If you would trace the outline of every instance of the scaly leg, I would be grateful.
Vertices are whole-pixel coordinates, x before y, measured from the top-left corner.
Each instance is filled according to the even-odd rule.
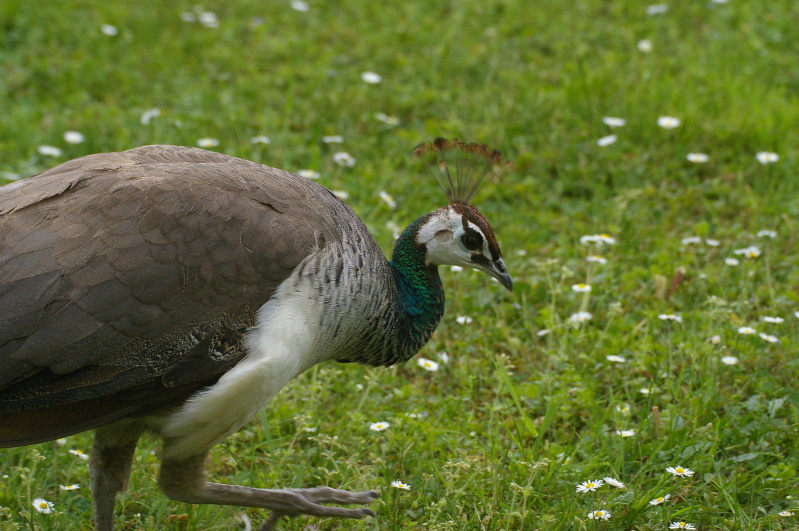
[[[95,433],[92,450],[90,456],[90,480],[95,527],[96,531],[112,531],[114,527],[114,506],[117,493],[126,491],[130,475],[133,457],[137,442],[144,429],[134,424],[120,423],[97,429]]]
[[[373,510],[365,509],[351,509],[321,505],[325,503],[354,504],[368,504],[379,496],[375,491],[359,492],[352,492],[324,487],[301,489],[262,489],[207,482],[205,476],[204,463],[207,451],[186,459],[163,460],[159,478],[159,487],[171,499],[188,503],[199,504],[233,505],[271,509],[275,513],[262,525],[260,531],[270,531],[281,516],[294,516],[305,514],[323,517],[336,517],[360,519],[366,516],[374,516]]]

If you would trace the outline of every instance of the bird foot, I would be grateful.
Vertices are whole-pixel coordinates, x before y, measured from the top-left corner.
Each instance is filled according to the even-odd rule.
[[[313,506],[311,512],[307,506],[300,509],[299,507],[306,504],[300,502],[296,504],[298,510],[274,510],[270,517],[259,527],[257,531],[273,531],[278,520],[282,517],[296,516],[302,514],[312,514],[318,516],[327,516],[359,519],[368,516],[375,516],[374,512],[368,508],[356,509],[349,509],[337,507],[329,507],[320,504],[327,503],[350,504],[367,504],[380,496],[376,491],[353,492],[324,487],[302,489],[282,489],[283,491],[300,497]]]

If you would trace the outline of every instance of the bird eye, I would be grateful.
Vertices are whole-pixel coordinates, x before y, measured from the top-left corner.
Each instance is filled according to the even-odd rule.
[[[468,250],[473,251],[478,249],[482,247],[482,238],[479,233],[473,231],[469,231],[462,236],[461,240],[463,244]]]

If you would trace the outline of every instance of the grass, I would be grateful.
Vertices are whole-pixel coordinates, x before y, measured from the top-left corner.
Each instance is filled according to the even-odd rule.
[[[486,142],[515,160],[515,172],[487,185],[475,201],[496,228],[516,287],[510,295],[477,273],[443,271],[448,297],[447,315],[421,356],[437,361],[442,351],[450,358],[432,373],[413,362],[387,370],[324,363],[297,379],[258,418],[214,450],[209,474],[217,481],[267,487],[328,486],[382,491],[377,518],[356,522],[304,517],[283,522],[280,529],[447,530],[617,529],[660,530],[680,520],[702,529],[795,530],[799,516],[778,515],[797,507],[799,455],[797,235],[797,122],[797,2],[671,2],[667,13],[648,16],[645,2],[599,0],[478,2],[311,2],[309,12],[292,10],[288,2],[207,0],[203,7],[219,15],[217,29],[181,20],[180,13],[195,10],[191,2],[31,2],[6,0],[0,4],[0,176],[21,178],[77,156],[153,143],[194,145],[203,137],[218,138],[220,151],[289,170],[315,169],[326,187],[344,191],[385,250],[391,249],[392,224],[403,225],[445,201],[435,184],[406,157],[416,143],[441,135]],[[87,464],[66,450],[91,448],[89,433],[65,441],[0,452],[0,528],[66,530],[91,528]],[[158,443],[145,440],[137,452],[130,492],[118,499],[117,526],[121,529],[227,529],[241,527],[238,508],[191,506],[170,501],[157,490]],[[576,494],[576,484],[608,475],[627,485]],[[616,244],[581,246],[580,236],[608,232]],[[348,151],[357,161],[351,169],[333,163],[333,152]],[[777,151],[780,162],[762,166],[754,159],[757,151]],[[778,344],[737,332],[744,325],[779,338]],[[40,497],[56,504],[52,514],[36,513],[31,502]],[[680,127],[666,131],[655,124],[664,115],[681,118]],[[65,130],[79,130],[87,140],[72,146],[61,138]],[[601,121],[604,116],[624,117],[627,125],[612,131]],[[665,468],[679,465],[696,471],[692,477],[673,477]],[[64,155],[50,158],[36,151],[41,144],[59,147]],[[696,165],[685,159],[689,152],[707,152],[710,162]],[[753,244],[763,251],[756,259],[732,254]],[[568,318],[582,307],[593,319],[577,325]],[[369,85],[360,79],[363,71],[378,72],[383,82]],[[681,243],[688,236],[716,239],[719,245]],[[373,118],[379,111],[400,119],[396,127]],[[615,131],[618,142],[602,148],[595,141]],[[383,189],[398,201],[393,211],[377,195]],[[587,518],[597,508],[612,512],[608,521]],[[140,116],[155,107],[161,114],[143,126]],[[343,135],[343,145],[324,144],[321,136]],[[602,254],[608,264],[588,264],[588,253]],[[577,283],[591,283],[590,295],[571,291]],[[100,33],[101,23],[118,27],[115,37]],[[369,424],[387,420],[390,428],[374,433]],[[270,145],[249,143],[254,135],[270,136]],[[636,49],[642,39],[652,40],[651,54]],[[777,231],[776,239],[756,236],[762,228]],[[409,491],[389,487],[395,479],[411,485]],[[669,502],[652,507],[648,501],[667,494]],[[658,319],[661,314],[679,314],[683,322]],[[763,316],[781,316],[782,324],[762,322]],[[255,523],[265,515],[247,509]]]

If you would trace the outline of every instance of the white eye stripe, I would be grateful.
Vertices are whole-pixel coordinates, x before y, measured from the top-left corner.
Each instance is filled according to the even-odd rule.
[[[470,221],[467,220],[467,226],[472,230],[476,232],[481,236],[482,240],[482,253],[487,257],[491,257],[491,255],[488,244],[488,241],[485,235],[479,227]]]

